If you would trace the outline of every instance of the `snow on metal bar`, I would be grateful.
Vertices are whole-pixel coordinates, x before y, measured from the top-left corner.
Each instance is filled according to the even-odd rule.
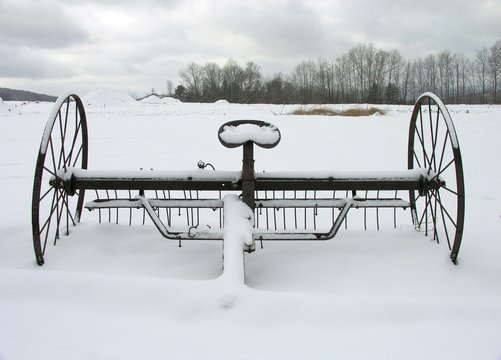
[[[58,173],[59,176],[66,180],[70,179],[73,175],[76,179],[87,180],[129,179],[148,180],[180,181],[184,180],[205,181],[237,181],[241,179],[241,171],[211,171],[200,169],[169,171],[147,170],[138,170],[134,171],[126,170],[90,170],[74,168],[67,168],[67,171],[59,170],[64,173],[64,177]]]
[[[395,180],[418,180],[422,177],[427,178],[433,178],[432,174],[428,174],[428,169],[417,168],[417,169],[402,170],[396,171],[312,171],[290,171],[268,172],[256,172],[255,175],[256,180],[263,179],[291,179],[306,180],[311,179],[320,180],[324,179],[339,180],[372,180],[376,181]]]
[[[154,208],[208,208],[215,209],[223,207],[223,201],[220,199],[147,199],[148,203]],[[90,210],[96,209],[121,208],[142,208],[142,202],[138,199],[125,199],[97,199],[86,203],[84,207]]]
[[[244,257],[244,251],[254,246],[253,233],[254,214],[252,210],[235,195],[229,194],[224,197],[224,208],[225,218],[224,222],[223,263],[223,273],[222,278],[232,283],[243,284],[245,280]]]
[[[241,171],[209,171],[201,169],[165,171],[155,170],[92,170],[73,168],[67,168],[66,171],[62,169],[58,171],[58,177],[68,180],[73,176],[77,179],[85,180],[114,179],[144,179],[174,181],[190,180],[199,181],[237,181],[241,180]],[[404,180],[418,180],[422,177],[432,179],[436,174],[426,169],[417,168],[413,169],[397,171],[315,171],[286,171],[264,172],[255,172],[254,174],[256,181],[267,179],[291,179],[304,180],[311,179],[344,180],[353,179],[382,181],[389,180],[393,181]]]

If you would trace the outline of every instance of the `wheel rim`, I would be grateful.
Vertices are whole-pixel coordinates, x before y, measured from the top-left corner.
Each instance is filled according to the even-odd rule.
[[[431,235],[437,242],[446,241],[450,252],[451,259],[455,264],[461,243],[464,221],[464,184],[462,160],[456,132],[450,115],[446,107],[438,97],[431,93],[425,93],[419,97],[414,108],[409,129],[408,168],[413,169],[417,168],[426,169],[428,174],[433,173],[433,177],[439,176],[444,182],[438,190],[428,189],[421,194],[416,191],[410,191],[410,205],[414,226],[419,230]]]
[[[59,189],[48,183],[52,179],[59,179],[57,171],[73,167],[87,169],[88,151],[87,130],[86,117],[82,101],[76,94],[64,94],[58,98],[48,119],[44,132],[39,150],[35,171],[32,204],[32,224],[34,248],[37,262],[41,266],[44,262],[44,254],[49,244],[55,245],[61,234],[69,234],[70,225],[75,225],[79,221],[84,199],[84,190],[77,191],[73,194],[69,194],[65,189]]]

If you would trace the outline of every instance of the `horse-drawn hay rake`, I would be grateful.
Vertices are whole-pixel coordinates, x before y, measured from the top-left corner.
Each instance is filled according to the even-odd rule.
[[[363,209],[365,222],[366,209],[410,209],[413,225],[437,241],[447,241],[451,260],[456,263],[461,242],[464,220],[464,186],[461,156],[455,129],[448,111],[440,99],[432,93],[425,93],[418,98],[411,116],[408,143],[408,169],[398,172],[354,172],[324,171],[254,172],[254,144],[263,148],[274,148],[282,138],[278,128],[266,122],[254,120],[241,120],[228,122],[219,128],[218,136],[221,143],[228,148],[243,146],[242,170],[233,171],[216,171],[212,165],[200,161],[197,169],[182,171],[88,171],[88,140],[86,116],[82,102],[76,94],[64,94],[56,101],[43,134],[35,171],[33,195],[32,219],[34,247],[37,263],[42,266],[49,245],[55,245],[62,234],[68,234],[70,227],[78,223],[84,207],[99,212],[99,222],[105,217],[118,223],[119,211],[132,223],[133,212],[142,214],[143,222],[147,213],[163,237],[179,241],[208,240],[222,240],[225,248],[230,237],[244,238],[236,250],[251,252],[255,249],[255,242],[296,240],[309,241],[332,239],[346,220],[350,209]],[[97,199],[84,204],[84,195],[90,191],[95,192]],[[228,214],[233,210],[241,215],[239,224],[238,215]],[[402,193],[407,194],[406,199],[397,196]],[[375,192],[376,196],[367,196]]]

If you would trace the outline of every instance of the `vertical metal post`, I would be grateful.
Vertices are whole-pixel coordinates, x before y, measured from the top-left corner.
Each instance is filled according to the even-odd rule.
[[[242,200],[250,209],[254,211],[255,207],[255,188],[254,169],[253,142],[249,141],[243,144],[242,184]]]

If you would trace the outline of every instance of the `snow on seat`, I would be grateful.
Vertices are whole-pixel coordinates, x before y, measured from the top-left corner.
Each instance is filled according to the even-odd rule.
[[[263,148],[274,148],[279,142],[281,137],[280,132],[275,125],[263,121],[255,120],[236,120],[225,123],[218,129],[218,136],[221,143],[228,148],[232,148],[240,146],[248,142],[251,142]]]

